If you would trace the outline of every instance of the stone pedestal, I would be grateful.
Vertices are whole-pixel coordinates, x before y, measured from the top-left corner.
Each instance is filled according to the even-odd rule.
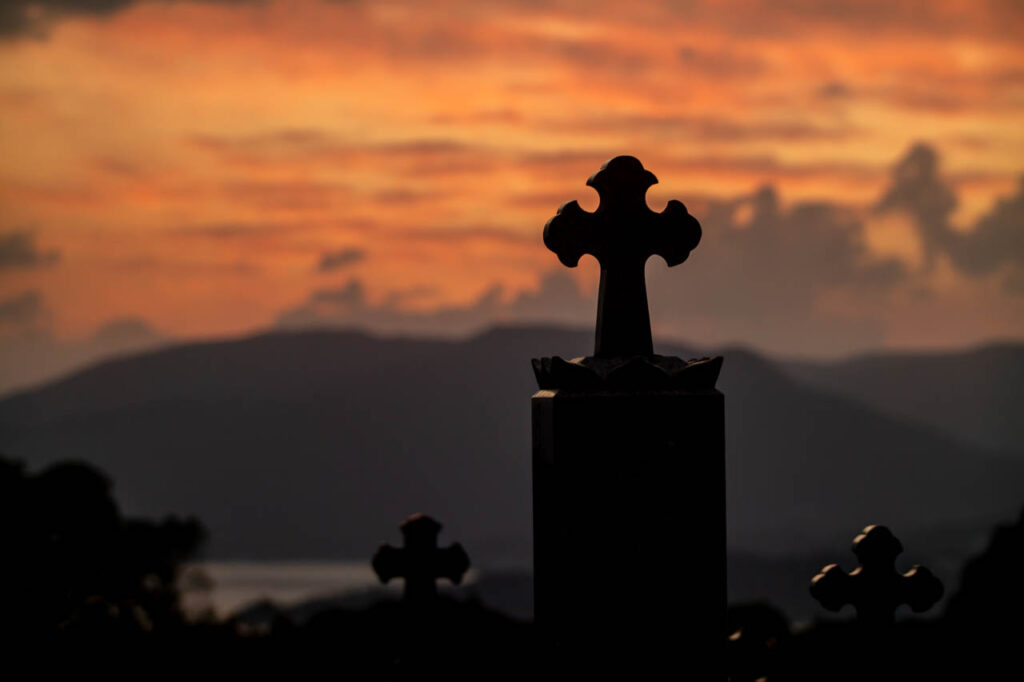
[[[644,277],[647,258],[659,254],[670,267],[684,262],[701,239],[702,227],[681,202],[672,199],[660,214],[650,210],[644,197],[657,178],[632,156],[609,159],[586,183],[600,194],[598,209],[589,214],[575,200],[564,204],[544,227],[544,243],[566,267],[575,267],[584,254],[594,255],[601,267],[594,357],[566,361],[557,357],[533,360],[540,391],[533,396],[533,435],[536,623],[551,655],[566,666],[565,672],[607,673],[610,668],[629,679],[724,678],[725,557],[724,397],[714,389],[722,358],[690,361],[654,355]]]
[[[536,620],[539,633],[555,659],[574,668],[661,669],[667,675],[724,670],[726,581],[724,437],[724,396],[714,388],[685,389],[632,387],[627,390],[603,387],[540,390],[532,398]]]

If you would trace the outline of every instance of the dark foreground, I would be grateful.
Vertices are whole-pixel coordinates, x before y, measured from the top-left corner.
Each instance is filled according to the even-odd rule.
[[[557,645],[533,624],[517,621],[476,602],[442,596],[416,603],[386,600],[361,609],[326,608],[298,623],[271,606],[242,620],[186,619],[181,609],[181,570],[202,544],[205,531],[194,518],[150,522],[122,518],[110,494],[110,480],[89,465],[67,463],[30,476],[20,464],[0,459],[0,533],[4,549],[0,569],[0,645],[9,667],[27,658],[40,668],[55,665],[137,679],[195,672],[209,665],[263,678],[273,669],[330,671],[332,678],[363,670],[416,674],[429,670],[450,679],[481,679],[555,672],[574,677],[582,674],[697,679],[767,680],[922,679],[1017,679],[1024,607],[1024,520],[996,528],[986,551],[968,563],[942,614],[871,629],[852,621],[821,622],[794,634],[785,615],[768,605],[733,606],[721,638],[728,643],[721,671],[693,670],[679,651],[667,650],[639,655],[610,646],[596,647],[559,633],[571,646]],[[669,632],[686,629],[686,612],[666,612],[660,627]]]

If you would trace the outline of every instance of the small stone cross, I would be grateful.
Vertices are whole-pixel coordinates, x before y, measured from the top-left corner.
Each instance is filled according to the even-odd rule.
[[[836,564],[828,565],[811,580],[811,595],[828,610],[837,611],[848,602],[856,608],[859,622],[873,627],[889,625],[893,622],[895,611],[900,604],[908,604],[914,612],[924,612],[933,606],[943,595],[943,585],[927,568],[916,566],[902,575],[894,569],[895,559],[903,550],[902,544],[887,527],[874,525],[866,528],[854,540],[853,551],[862,565],[847,574]]]
[[[438,548],[437,541],[442,525],[430,517],[420,514],[415,514],[407,519],[400,527],[404,538],[404,546],[399,549],[386,544],[379,547],[372,560],[372,566],[381,581],[386,583],[393,578],[400,577],[405,579],[404,597],[408,602],[423,603],[436,596],[436,579],[445,577],[455,584],[460,583],[470,564],[468,555],[460,544],[456,543],[446,548]]]
[[[619,156],[608,161],[585,183],[597,190],[601,201],[595,213],[585,212],[575,200],[564,204],[544,227],[544,243],[567,267],[576,267],[583,254],[591,254],[599,261],[601,268],[595,350],[595,357],[651,356],[653,352],[645,279],[645,263],[651,255],[660,255],[670,267],[682,263],[701,240],[701,226],[680,201],[670,200],[662,213],[656,213],[647,206],[645,196],[649,187],[657,183],[656,177],[633,156]]]

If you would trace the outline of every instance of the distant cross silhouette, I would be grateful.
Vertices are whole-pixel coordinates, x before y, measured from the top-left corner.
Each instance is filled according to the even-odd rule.
[[[630,156],[618,156],[605,163],[600,170],[588,179],[587,184],[597,190],[601,201],[595,213],[585,212],[575,200],[564,204],[544,227],[544,243],[567,267],[576,267],[583,254],[592,254],[601,265],[595,351],[597,357],[653,355],[653,348],[645,280],[645,263],[651,255],[660,255],[670,267],[682,263],[699,242],[702,228],[681,202],[671,199],[662,213],[654,213],[646,204],[645,196],[649,187],[658,182],[652,173],[644,169],[640,161]]]
[[[408,602],[422,603],[436,596],[436,579],[446,578],[455,584],[459,584],[470,565],[469,558],[462,546],[457,543],[442,549],[437,547],[437,541],[442,525],[430,517],[420,514],[415,514],[407,519],[400,527],[405,540],[403,548],[396,548],[389,545],[382,545],[372,558],[372,565],[380,580],[385,583],[396,577],[405,578],[404,597]]]
[[[862,565],[847,574],[836,564],[827,565],[812,580],[810,594],[828,610],[837,611],[848,603],[855,606],[860,623],[871,626],[886,626],[893,622],[895,611],[900,604],[908,604],[914,612],[924,612],[933,606],[943,595],[943,585],[927,568],[915,566],[905,574],[898,573],[894,567],[895,559],[903,550],[902,544],[886,527],[873,525],[866,528],[854,539],[853,550]]]

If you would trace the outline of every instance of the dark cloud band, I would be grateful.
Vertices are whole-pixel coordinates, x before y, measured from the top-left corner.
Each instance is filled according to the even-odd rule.
[[[324,253],[321,257],[317,269],[321,272],[327,272],[341,269],[360,262],[366,258],[366,252],[362,249],[354,247],[349,247]]]
[[[30,268],[41,267],[54,264],[59,260],[59,253],[55,251],[43,251],[37,245],[33,234],[28,231],[16,231],[7,233],[0,233],[0,270],[12,268]]]
[[[4,0],[0,5],[0,39],[24,36],[43,37],[54,23],[63,19],[78,16],[107,17],[145,0]],[[192,0],[202,2],[228,4],[240,4],[262,0]],[[176,0],[162,0],[167,3]]]
[[[41,294],[34,289],[0,301],[0,326],[22,326],[30,324],[38,319],[43,311],[43,303]]]

